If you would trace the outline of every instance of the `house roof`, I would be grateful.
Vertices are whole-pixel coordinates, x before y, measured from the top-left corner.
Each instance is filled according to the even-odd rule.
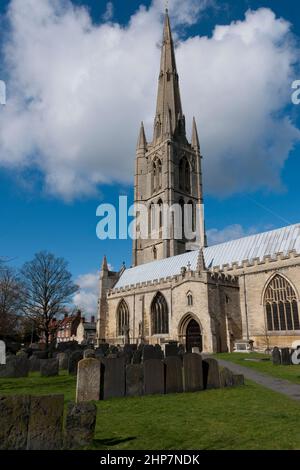
[[[300,224],[297,224],[249,236],[204,248],[204,254],[205,264],[208,269],[219,266],[230,265],[234,263],[240,264],[245,260],[252,261],[255,257],[261,260],[266,256],[274,256],[279,253],[287,254],[289,251],[294,250],[300,254]],[[190,266],[190,270],[196,270],[199,253],[198,249],[184,254],[155,261],[127,269],[123,273],[114,288],[119,288],[166,277],[180,274],[181,268]]]

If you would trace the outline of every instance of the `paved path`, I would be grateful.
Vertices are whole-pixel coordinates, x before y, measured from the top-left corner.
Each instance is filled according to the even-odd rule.
[[[289,381],[277,378],[237,364],[227,361],[221,359],[217,359],[220,365],[229,369],[236,374],[243,374],[246,378],[274,391],[281,393],[291,398],[296,400],[300,400],[300,384],[295,384]]]

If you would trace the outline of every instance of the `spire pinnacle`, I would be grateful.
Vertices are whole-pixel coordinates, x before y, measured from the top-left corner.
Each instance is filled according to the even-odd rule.
[[[138,150],[140,148],[141,148],[145,149],[147,144],[145,133],[143,122],[141,122],[141,126],[138,140],[137,145]]]
[[[192,146],[195,150],[199,150],[200,148],[199,138],[198,135],[197,126],[196,121],[194,116],[193,118],[192,135]]]
[[[108,271],[108,267],[106,255],[105,254],[103,258],[101,270],[104,271]]]
[[[165,135],[166,131],[165,127],[167,121],[166,119],[170,109],[170,117],[173,136],[180,127],[180,121],[183,117],[179,86],[179,82],[176,64],[174,45],[167,7],[166,9],[163,32],[163,40],[161,52],[161,58],[156,110],[154,140],[156,140],[161,136]]]

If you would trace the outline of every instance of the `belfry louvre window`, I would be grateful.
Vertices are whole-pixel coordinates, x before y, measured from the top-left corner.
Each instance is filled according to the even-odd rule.
[[[117,336],[123,336],[124,334],[124,327],[129,327],[129,311],[128,306],[124,299],[122,299],[122,300],[119,304],[117,312]]]
[[[151,320],[152,334],[168,334],[169,330],[168,308],[166,300],[164,296],[159,292],[154,298],[151,305]]]
[[[268,331],[296,330],[300,329],[298,306],[296,293],[290,283],[286,279],[279,275],[275,275],[270,282],[266,290],[264,302],[265,305],[266,321]]]

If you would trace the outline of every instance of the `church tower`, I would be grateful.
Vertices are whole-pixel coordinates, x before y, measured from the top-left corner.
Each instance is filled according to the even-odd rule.
[[[206,245],[204,221],[202,210],[203,199],[200,145],[195,119],[193,120],[191,144],[186,138],[185,117],[182,110],[178,75],[168,9],[166,10],[164,26],[158,87],[156,113],[154,121],[153,137],[151,143],[147,141],[144,128],[142,122],[137,145],[135,171],[134,202],[137,208],[137,216],[142,215],[139,210],[140,205],[144,206],[147,213],[147,230],[149,237],[136,238],[133,242],[133,266],[176,255],[190,251],[193,241],[202,246]],[[166,216],[164,207],[180,208],[181,219],[174,215],[173,210]],[[196,234],[194,240],[186,236],[186,232],[183,228],[183,224]],[[142,230],[139,222],[137,222],[136,231]]]

